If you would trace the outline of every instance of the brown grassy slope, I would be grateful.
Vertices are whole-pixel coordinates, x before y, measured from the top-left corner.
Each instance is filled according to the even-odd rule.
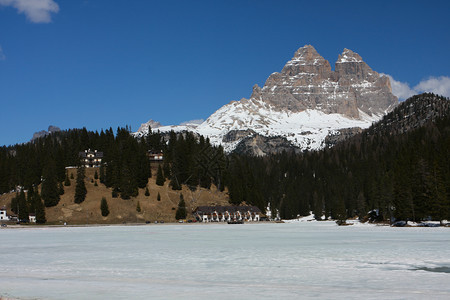
[[[204,189],[199,189],[192,192],[184,185],[182,191],[173,191],[168,185],[169,181],[166,181],[164,186],[157,186],[155,182],[156,176],[155,171],[153,177],[149,179],[148,187],[150,192],[150,196],[144,196],[145,189],[140,189],[138,197],[128,200],[124,200],[120,198],[112,198],[112,190],[106,187],[97,180],[98,186],[95,186],[93,182],[95,169],[86,169],[86,177],[85,181],[87,192],[86,200],[80,204],[74,204],[75,183],[75,179],[71,179],[71,186],[65,187],[65,192],[58,205],[54,207],[46,208],[46,216],[48,224],[63,224],[65,221],[68,224],[107,224],[130,223],[141,223],[147,221],[155,222],[155,220],[169,222],[175,222],[175,214],[180,197],[180,193],[183,193],[188,214],[187,219],[193,219],[192,212],[197,206],[204,205],[227,205],[229,200],[227,193],[218,191],[214,186],[210,190]],[[15,193],[5,194],[0,196],[0,206],[6,205],[10,214],[10,206],[11,198],[15,196]],[[100,205],[102,197],[106,197],[110,213],[106,218],[101,215]],[[69,169],[69,177],[72,173],[76,179],[76,169]],[[141,210],[140,214],[136,211],[136,207],[139,200]],[[157,195],[159,191],[161,197],[161,201],[157,201]]]

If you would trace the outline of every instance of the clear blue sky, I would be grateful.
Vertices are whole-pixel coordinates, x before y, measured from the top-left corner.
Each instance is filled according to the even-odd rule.
[[[63,129],[86,127],[89,131],[131,125],[133,132],[144,122],[153,119],[167,125],[194,119],[205,119],[224,104],[250,96],[254,84],[262,85],[272,72],[279,71],[299,47],[310,43],[333,65],[343,48],[348,48],[360,54],[375,71],[391,75],[404,87],[412,89],[432,77],[441,85],[448,79],[450,67],[450,1],[337,1],[259,1],[234,0],[228,1],[74,0],[0,0],[0,146],[29,141],[34,132],[56,125]]]

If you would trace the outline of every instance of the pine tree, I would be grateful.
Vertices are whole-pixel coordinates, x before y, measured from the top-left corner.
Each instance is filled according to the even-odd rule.
[[[159,164],[158,168],[156,180],[156,185],[161,186],[163,186],[165,181],[162,170],[161,166]]]
[[[34,201],[35,201],[36,213],[36,223],[41,224],[42,224],[46,223],[46,219],[45,208],[38,193],[36,191],[36,195]]]
[[[136,210],[139,214],[141,211],[140,203],[138,200],[137,202]]]
[[[157,201],[161,201],[161,197],[159,192],[158,191],[157,197]]]
[[[394,210],[394,217],[398,220],[403,220],[414,219],[414,214],[413,197],[411,191],[410,185],[408,183],[409,178],[403,174],[409,174],[409,172],[406,172],[402,169],[395,171],[393,200]]]
[[[441,225],[444,225],[443,219],[449,216],[450,206],[450,199],[447,198],[446,188],[445,183],[443,168],[443,166],[438,165],[437,162],[434,165],[432,172],[433,188],[433,196],[430,209],[432,218],[435,220],[440,221]]]
[[[344,197],[341,197],[337,196],[333,204],[332,213],[332,217],[341,223],[345,223],[346,218],[347,220],[347,215],[346,211],[345,202],[343,198]]]
[[[180,198],[177,210],[176,209],[176,213],[175,218],[178,220],[182,219],[186,219],[187,214],[186,209],[186,205],[184,199],[183,194],[180,194]]]
[[[124,165],[122,171],[120,183],[120,195],[122,199],[127,200],[138,195],[138,188],[134,179],[132,172],[128,166]]]
[[[433,182],[428,163],[425,159],[419,159],[416,166],[413,178],[414,182],[412,189],[413,201],[415,209],[415,221],[420,221],[430,216],[430,209],[433,197]]]
[[[313,196],[313,213],[316,220],[322,220],[323,210],[323,203],[321,199],[322,198],[319,198],[317,191],[314,191]]]
[[[61,181],[58,185],[58,191],[59,195],[63,195],[65,191],[64,192],[64,188],[62,183]]]
[[[379,206],[380,211],[383,216],[383,219],[388,219],[390,223],[391,222],[394,221],[393,213],[392,210],[393,206],[394,190],[393,184],[392,177],[389,173],[385,173],[381,179],[380,192],[380,208]]]
[[[79,167],[77,171],[76,185],[74,198],[74,202],[79,204],[83,202],[84,201],[86,197],[87,191],[84,180],[85,176],[85,172],[84,167]]]
[[[17,214],[19,210],[18,203],[18,194],[16,194],[16,196],[12,198],[10,203],[11,209],[11,211],[15,213],[16,214]]]
[[[164,178],[165,178],[169,179],[171,176],[171,171],[169,161],[170,157],[164,158],[163,168]]]
[[[18,205],[18,213],[19,221],[23,221],[28,222],[29,214],[27,205],[26,200],[25,194],[23,190],[21,190],[21,191],[17,197],[18,197],[17,201]]]
[[[108,216],[110,212],[109,211],[109,210],[106,198],[104,197],[102,197],[101,201],[101,205],[100,207],[102,216],[104,217]]]
[[[150,193],[148,187],[146,187],[145,192],[145,196],[148,196],[146,197],[150,196]]]
[[[103,183],[104,185],[105,181],[105,168],[103,164],[100,167],[100,176],[99,174],[100,183]]]
[[[141,150],[139,154],[135,156],[134,166],[135,165],[137,165],[134,170],[135,178],[136,176],[135,181],[137,185],[137,187],[142,188],[146,186],[148,182],[148,178],[151,177],[151,172],[149,159],[147,155],[145,150],[139,149],[140,150]],[[140,145],[140,149],[144,146]]]
[[[360,220],[365,216],[367,212],[366,209],[366,201],[364,195],[364,194],[361,190],[359,194],[358,193],[357,204],[357,213]]]
[[[172,188],[172,190],[181,190],[182,188],[178,181],[178,178],[174,175],[171,180],[169,184]]]
[[[55,166],[53,160],[49,160],[45,168],[43,176],[44,177],[42,185],[41,194],[45,206],[48,207],[56,206],[59,202],[60,196],[58,189],[58,184],[56,176]]]
[[[70,186],[71,184],[71,182],[67,173],[66,174],[64,184],[64,186]]]
[[[97,180],[99,177],[97,170],[95,170],[94,176],[95,177],[93,178]]]
[[[38,191],[35,192],[33,186],[32,186],[28,189],[27,196],[27,201],[28,211],[31,213],[35,212],[36,209],[34,197],[35,197],[35,193]]]

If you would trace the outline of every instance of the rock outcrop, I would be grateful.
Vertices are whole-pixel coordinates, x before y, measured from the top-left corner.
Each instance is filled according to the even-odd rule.
[[[50,125],[48,128],[48,130],[44,130],[37,132],[34,133],[32,138],[31,141],[33,141],[40,138],[53,133],[61,131],[62,130],[58,127],[53,125]]]
[[[239,142],[233,152],[243,154],[254,156],[263,156],[269,154],[276,154],[284,152],[292,152],[301,153],[301,148],[297,147],[290,142],[284,137],[277,136],[275,137],[268,137],[257,134],[250,136],[246,137]]]

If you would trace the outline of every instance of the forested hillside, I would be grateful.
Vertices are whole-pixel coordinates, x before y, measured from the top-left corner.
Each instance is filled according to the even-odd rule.
[[[299,215],[307,215],[312,210],[318,219],[323,215],[336,219],[344,219],[356,216],[364,217],[371,211],[371,218],[379,220],[388,220],[392,217],[401,220],[423,220],[430,217],[439,220],[450,218],[450,107],[448,99],[431,94],[423,94],[411,98],[401,104],[378,123],[362,133],[329,149],[316,152],[307,152],[300,155],[285,152],[281,154],[264,157],[233,156],[230,165],[230,196],[232,202],[239,203],[243,201],[263,207],[269,204],[272,210],[279,210],[282,218],[293,218]]]
[[[152,132],[144,138],[136,139],[132,136],[127,128],[118,128],[115,135],[112,129],[99,132],[90,132],[85,129],[77,129],[53,133],[25,144],[0,148],[0,194],[17,191],[17,196],[11,200],[10,208],[15,213],[20,213],[19,219],[26,219],[29,212],[40,214],[44,206],[49,208],[57,205],[67,186],[71,184],[66,167],[70,166],[79,167],[77,172],[74,202],[79,204],[85,200],[86,194],[84,168],[80,168],[80,158],[79,153],[87,149],[102,151],[104,155],[101,167],[95,173],[95,184],[101,184],[110,189],[113,198],[121,198],[126,200],[138,196],[139,190],[146,188],[151,172],[148,151],[164,154],[164,163],[160,165],[157,173],[156,184],[162,187],[167,180],[172,190],[181,191],[184,184],[192,190],[202,187],[209,189],[213,183],[220,191],[224,190],[224,175],[226,171],[226,161],[222,148],[211,146],[208,140],[202,137],[198,138],[190,133],[176,134],[172,132],[164,138],[159,132]],[[40,220],[45,223],[45,216]],[[25,196],[24,190],[28,191]]]

